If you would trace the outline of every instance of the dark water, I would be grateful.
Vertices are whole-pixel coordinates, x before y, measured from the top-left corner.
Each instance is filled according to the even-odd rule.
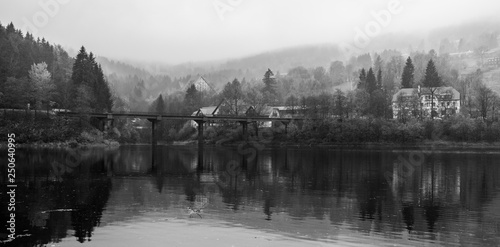
[[[161,229],[170,225],[181,233],[198,224],[206,224],[208,230],[222,227],[239,230],[234,234],[257,231],[287,238],[289,242],[300,241],[321,245],[365,244],[370,245],[455,245],[500,246],[500,152],[493,150],[472,151],[392,150],[366,150],[307,148],[281,148],[257,150],[249,147],[231,148],[205,147],[201,153],[196,147],[159,146],[154,154],[149,146],[124,146],[107,150],[96,148],[72,151],[61,149],[17,149],[16,229],[17,239],[12,244],[19,246],[47,245],[64,246],[106,246],[127,239],[151,245],[168,242]],[[5,231],[8,196],[3,188],[0,195],[2,218],[1,234]],[[6,188],[7,178],[2,174],[1,187]],[[7,160],[6,150],[1,150],[0,159]],[[188,211],[188,206],[200,210],[199,214]],[[167,240],[174,241],[176,236],[169,235]]]

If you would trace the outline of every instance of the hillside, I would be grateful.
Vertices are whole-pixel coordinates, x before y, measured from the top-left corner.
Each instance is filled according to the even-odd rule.
[[[239,59],[231,60],[221,65],[219,69],[237,69],[248,70],[256,77],[260,78],[263,74],[262,71],[266,71],[268,67],[275,71],[287,72],[289,69],[300,66],[308,67],[327,66],[333,61],[343,59],[343,55],[339,50],[337,46],[332,44],[326,45],[313,45],[289,48],[280,50],[266,52],[260,54]]]
[[[493,91],[500,95],[500,68],[498,68],[488,71],[487,70],[484,74],[483,80],[486,86],[490,87]]]

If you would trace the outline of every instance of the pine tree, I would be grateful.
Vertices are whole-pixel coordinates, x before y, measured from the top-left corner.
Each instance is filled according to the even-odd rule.
[[[442,86],[442,81],[439,75],[432,59],[430,59],[427,65],[426,69],[425,76],[422,83],[424,86],[428,88],[431,93],[431,118],[433,119],[435,114],[434,113],[434,94],[438,87]]]
[[[199,92],[194,84],[192,84],[186,91],[185,97],[184,102],[185,100],[186,113],[191,113],[200,106],[201,102],[201,96]]]
[[[366,72],[364,68],[363,67],[360,73],[359,80],[359,82],[357,88],[360,89],[366,89]]]
[[[378,72],[379,70],[383,70],[383,61],[380,56],[381,55],[377,55],[373,65],[373,68],[374,72]]]
[[[375,75],[372,69],[373,68],[370,68],[367,74],[366,79],[366,89],[369,94],[372,94],[377,88],[377,83]]]
[[[74,107],[78,108],[77,104],[81,104],[84,99],[91,99],[92,101],[85,104],[90,106],[91,110],[99,112],[110,112],[113,105],[113,97],[108,83],[105,78],[101,66],[95,60],[93,53],[88,54],[83,46],[82,46],[75,60],[73,67],[72,82],[73,80],[73,98],[81,98],[78,103],[74,102]],[[91,95],[89,96],[80,97],[75,94],[82,93],[89,94]],[[85,87],[85,89],[80,89],[81,87]]]
[[[415,70],[414,66],[410,57],[407,58],[406,64],[403,70],[402,76],[402,80],[401,82],[402,88],[411,88],[413,87],[414,79],[414,70]]]
[[[96,64],[94,68],[96,81],[95,92],[96,95],[98,99],[98,108],[97,108],[99,111],[110,112],[113,106],[113,96],[111,92],[111,90],[108,83],[105,78],[104,75],[102,68],[100,64]]]
[[[383,70],[379,69],[377,75],[377,89],[381,89],[382,87],[382,71]]]
[[[153,111],[158,114],[164,114],[165,112],[165,102],[164,102],[162,94],[161,93],[155,101],[153,105],[154,106],[154,110]]]
[[[88,55],[85,49],[86,48],[82,46],[79,52],[76,57],[75,61],[73,65],[72,76],[71,78],[75,86],[77,87],[84,83],[86,78],[87,69],[85,69],[89,66],[87,65],[88,61]]]
[[[262,80],[265,85],[263,89],[264,94],[266,92],[267,92],[274,95],[275,93],[276,95],[276,88],[277,86],[276,79],[273,73],[270,69],[268,69],[265,74],[263,79]]]
[[[428,62],[426,69],[425,76],[422,83],[424,87],[438,87],[442,86],[442,81],[438,73],[434,63],[432,59]]]

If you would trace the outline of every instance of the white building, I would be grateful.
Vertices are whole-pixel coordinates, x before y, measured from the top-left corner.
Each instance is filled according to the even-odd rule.
[[[392,104],[394,119],[404,117],[403,115],[417,115],[420,111],[425,115],[430,116],[431,112],[436,117],[442,117],[454,115],[460,112],[460,93],[452,87],[422,88],[406,88],[400,89],[397,93],[393,95]],[[431,110],[432,106],[432,101],[434,101],[434,108]],[[431,100],[433,96],[434,100]]]

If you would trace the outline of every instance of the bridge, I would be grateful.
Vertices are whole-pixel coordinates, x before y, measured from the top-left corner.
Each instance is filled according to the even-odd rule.
[[[55,114],[58,115],[68,117],[75,117],[84,116],[93,117],[99,119],[101,124],[99,125],[103,126],[109,123],[112,125],[115,118],[135,118],[146,119],[151,122],[152,138],[152,143],[153,147],[157,145],[157,141],[155,133],[156,125],[159,122],[163,120],[191,120],[196,122],[198,126],[198,144],[203,145],[203,138],[204,124],[207,122],[226,121],[237,122],[242,125],[243,137],[245,141],[248,139],[248,123],[269,122],[280,122],[285,125],[285,133],[287,133],[288,125],[291,121],[301,121],[307,119],[303,117],[283,118],[271,118],[264,116],[241,116],[227,115],[205,116],[177,115],[136,112],[97,113],[89,112],[80,112],[60,111]]]

